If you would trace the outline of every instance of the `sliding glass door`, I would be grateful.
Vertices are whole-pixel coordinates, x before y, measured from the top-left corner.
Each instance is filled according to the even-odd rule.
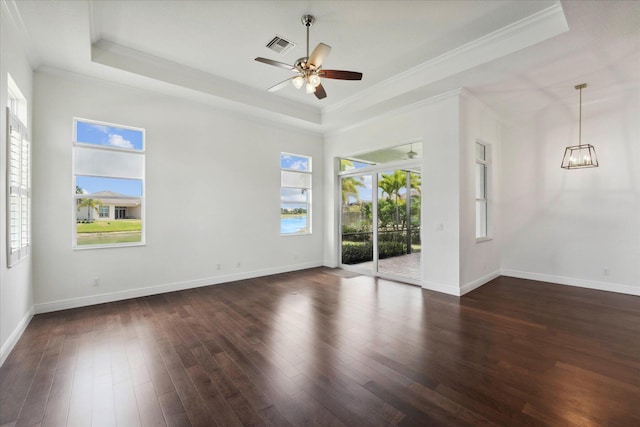
[[[419,172],[406,169],[395,169],[378,173],[377,222],[377,251],[378,257],[377,272],[386,276],[394,276],[411,279],[420,280],[421,276],[420,247],[420,206],[421,198],[420,193],[421,177]]]
[[[379,166],[369,173],[351,173],[340,176],[341,200],[340,236],[341,252],[341,265],[347,269],[406,281],[419,284],[422,276],[420,253],[421,245],[420,235],[421,181],[420,167],[416,166],[411,168],[384,169]]]
[[[341,263],[373,272],[374,247],[373,206],[374,206],[372,180],[372,174],[345,176],[340,178],[341,182]]]

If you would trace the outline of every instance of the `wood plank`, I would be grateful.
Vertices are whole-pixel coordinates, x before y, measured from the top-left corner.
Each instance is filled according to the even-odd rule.
[[[0,370],[0,426],[40,425],[44,426],[151,425],[185,426],[298,425],[518,425],[591,425],[640,426],[640,298],[501,276],[460,299],[372,277],[336,274],[332,269],[317,268],[35,316]]]

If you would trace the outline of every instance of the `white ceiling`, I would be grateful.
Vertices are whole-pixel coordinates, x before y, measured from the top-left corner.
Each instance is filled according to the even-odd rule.
[[[329,130],[463,86],[508,121],[519,121],[536,113],[574,115],[576,100],[574,85],[585,81],[590,85],[584,100],[595,104],[625,90],[638,90],[640,77],[640,1],[623,1],[305,1],[50,1],[6,0],[13,15],[22,24],[34,66],[68,71],[198,100],[211,105],[319,131]],[[290,86],[274,93],[265,90],[292,75],[289,71],[253,61],[258,55],[290,64],[305,54],[305,30],[299,19],[307,12],[317,17],[310,34],[311,50],[319,41],[333,46],[323,68],[359,71],[365,75],[362,81],[323,81],[328,97],[322,101]],[[277,34],[298,44],[282,56],[264,46]]]

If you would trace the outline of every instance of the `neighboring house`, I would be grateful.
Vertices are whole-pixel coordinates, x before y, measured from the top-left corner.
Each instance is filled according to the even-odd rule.
[[[90,216],[89,213],[90,208],[87,206],[78,207],[77,220],[82,221],[91,219],[96,220],[138,219],[141,219],[141,202],[140,198],[131,197],[110,191],[101,191],[85,195],[87,199],[92,199],[97,202],[92,211]]]

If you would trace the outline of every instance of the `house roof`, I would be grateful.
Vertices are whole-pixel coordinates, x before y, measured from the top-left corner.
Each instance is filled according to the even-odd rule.
[[[141,203],[140,197],[132,197],[121,194],[113,191],[104,190],[102,191],[96,192],[88,194],[92,199],[99,200],[102,204],[107,205],[113,205],[127,207],[139,206]]]

